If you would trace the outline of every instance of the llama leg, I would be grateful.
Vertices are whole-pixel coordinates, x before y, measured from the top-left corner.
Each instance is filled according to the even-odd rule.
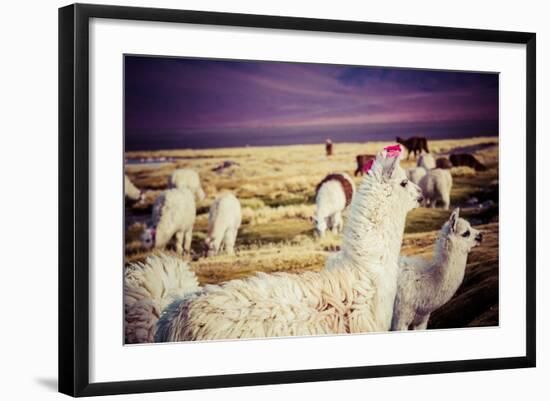
[[[339,226],[339,213],[335,213],[330,217],[331,223],[331,227],[330,227],[333,234],[338,234]]]
[[[184,241],[184,251],[185,253],[190,255],[191,250],[192,236],[192,228],[185,232]]]
[[[230,255],[234,255],[234,248],[236,237],[237,232],[233,229],[227,229],[225,233],[223,243],[224,241],[226,253]]]
[[[450,205],[450,197],[446,194],[442,196],[443,208],[446,210],[448,210]]]
[[[334,215],[333,215],[326,217],[326,226],[328,230],[332,231],[334,230],[335,222]]]
[[[183,231],[179,231],[175,233],[176,239],[176,252],[179,254],[183,254],[183,249],[184,233]]]
[[[396,321],[392,321],[391,331],[405,331],[409,330],[410,322],[410,320],[408,319],[403,318],[403,316],[401,316],[394,320]]]
[[[395,302],[394,307],[392,320],[391,327],[391,331],[407,331],[412,321],[413,323],[415,312],[398,301],[399,297]]]
[[[426,330],[427,328],[428,323],[430,315],[431,314],[426,314],[428,315],[421,316],[417,316],[413,324],[413,330]]]
[[[342,232],[343,225],[343,221],[342,217],[341,212],[339,212],[334,215],[334,223],[333,232],[337,234],[341,232]]]
[[[213,256],[218,254],[220,252],[222,243],[223,237],[217,233],[216,234],[213,239],[210,246],[209,256]]]

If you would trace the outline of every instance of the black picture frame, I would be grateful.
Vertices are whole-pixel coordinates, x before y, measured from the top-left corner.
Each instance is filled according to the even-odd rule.
[[[536,116],[536,34],[532,33],[409,25],[210,12],[98,5],[74,4],[59,9],[59,391],[72,396],[85,396],[227,387],[395,376],[534,367],[536,363],[536,296],[535,292],[536,268],[535,252],[536,236],[535,174]],[[526,134],[527,156],[526,177],[527,181],[526,240],[526,354],[520,357],[403,364],[242,374],[94,383],[89,382],[89,175],[89,70],[89,23],[91,18],[151,21],[328,32],[524,44],[526,48]]]

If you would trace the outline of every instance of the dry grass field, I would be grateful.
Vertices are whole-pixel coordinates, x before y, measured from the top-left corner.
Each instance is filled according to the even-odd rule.
[[[253,274],[258,271],[270,272],[281,271],[297,272],[321,269],[328,253],[339,249],[340,238],[331,234],[322,239],[316,238],[309,218],[315,212],[314,193],[317,183],[327,174],[333,172],[345,172],[353,176],[356,154],[374,154],[390,143],[371,142],[367,143],[336,143],[333,156],[326,158],[323,144],[265,147],[250,147],[196,150],[175,150],[126,153],[126,173],[137,186],[146,191],[146,201],[141,204],[126,204],[126,263],[144,259],[149,253],[140,248],[139,233],[150,219],[152,202],[166,188],[169,175],[177,168],[193,168],[199,173],[207,198],[198,204],[192,247],[192,268],[198,276],[201,283],[216,283]],[[441,328],[498,325],[498,139],[493,137],[468,139],[429,141],[430,150],[437,157],[448,155],[450,151],[471,153],[489,168],[481,173],[465,167],[452,168],[453,182],[451,204],[462,208],[462,215],[484,232],[485,241],[469,257],[465,280],[455,297],[431,317],[429,328]],[[239,197],[243,208],[243,221],[236,244],[236,257],[222,255],[210,258],[203,257],[203,242],[206,235],[208,209],[215,197],[223,191],[232,191]],[[408,255],[420,255],[430,259],[436,234],[451,212],[440,209],[419,208],[409,214],[402,253]],[[411,155],[411,160],[403,160],[402,167],[413,167],[415,163]],[[229,161],[231,166],[220,169],[216,168]],[[356,185],[360,183],[362,177],[355,177]]]

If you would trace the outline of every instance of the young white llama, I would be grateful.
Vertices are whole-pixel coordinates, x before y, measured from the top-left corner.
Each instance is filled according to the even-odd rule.
[[[209,257],[215,255],[223,249],[229,254],[234,255],[234,247],[242,218],[241,213],[241,206],[239,200],[231,193],[224,193],[216,199],[210,208],[208,222],[208,234],[205,243]]]
[[[453,182],[451,173],[445,169],[436,168],[428,171],[426,175],[422,177],[418,185],[419,185],[422,190],[425,201],[425,204],[435,208],[438,201],[441,201],[445,210],[448,210],[450,203],[450,195]]]
[[[158,253],[160,254],[148,256],[144,263],[133,263],[125,269],[124,285],[125,327],[125,343],[141,343],[154,341],[158,319],[162,311],[172,302],[200,289],[196,276],[190,269],[188,264],[181,259],[168,254]]]
[[[179,188],[177,189],[185,188],[189,189],[195,196],[198,201],[204,200],[206,196],[201,186],[200,179],[198,174],[195,170],[191,169],[176,169],[169,178],[168,184],[169,188]]]
[[[328,174],[318,185],[316,189],[316,211],[314,219],[316,227],[316,231],[322,238],[327,228],[336,234],[340,233],[343,228],[342,212],[350,205],[355,191],[355,185],[352,179],[346,173]]]
[[[162,329],[157,332],[156,341],[208,340],[221,339],[387,331],[390,327],[397,284],[398,260],[407,212],[419,205],[421,193],[417,185],[409,182],[399,164],[399,157],[387,157],[385,152],[378,156],[371,169],[364,177],[361,185],[353,199],[349,217],[345,225],[338,267],[318,272],[307,272],[299,274],[281,273],[269,274],[259,273],[249,278],[232,280],[222,284],[205,286],[201,292],[169,307],[161,317],[158,324]]]
[[[146,228],[141,237],[141,241],[145,248],[163,248],[175,234],[176,238],[176,251],[181,254],[185,252],[189,255],[191,246],[193,228],[196,215],[196,210],[194,196],[189,190],[185,189],[172,189],[164,191],[155,201],[152,213],[153,227]]]
[[[436,167],[436,163],[434,158],[432,154],[428,153],[426,153],[420,155],[417,161],[417,165],[418,167],[422,167],[428,170],[434,169]]]
[[[428,321],[431,313],[450,300],[463,281],[468,254],[472,248],[480,244],[482,240],[482,234],[471,226],[466,220],[459,218],[459,209],[455,209],[441,230],[437,239],[433,256],[431,261],[418,257],[401,258],[400,263],[401,267],[398,278],[398,288],[394,306],[394,312],[392,322],[392,330],[422,330],[427,328]]]

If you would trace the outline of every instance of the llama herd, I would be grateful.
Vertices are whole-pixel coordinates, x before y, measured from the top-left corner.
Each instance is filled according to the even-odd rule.
[[[442,200],[446,209],[450,204],[441,192],[450,191],[450,185],[426,160],[421,167],[427,170],[418,185],[400,165],[402,154],[400,145],[385,147],[369,164],[358,188],[347,174],[330,174],[317,186],[315,224],[317,232],[321,235],[328,229],[342,235],[340,251],[330,254],[323,270],[298,273],[257,273],[251,277],[230,280],[220,284],[200,287],[189,263],[178,257],[160,253],[150,256],[142,263],[133,263],[125,269],[125,337],[127,343],[187,341],[370,332],[394,330],[426,329],[430,314],[453,296],[463,279],[468,254],[483,238],[455,209],[439,233],[432,261],[400,256],[407,213],[425,203],[426,194],[421,184],[425,177],[432,176],[425,185],[431,202]],[[195,172],[177,170],[170,179],[171,188],[158,198],[153,209],[153,227],[147,229],[142,238],[146,247],[163,247],[168,236],[176,236],[178,252],[190,252],[191,233],[195,216],[195,198],[205,197]],[[233,255],[235,241],[241,222],[241,206],[234,194],[226,193],[218,197],[210,208],[205,246],[208,256],[215,255],[223,249]],[[189,206],[185,212],[176,210],[177,204]],[[345,209],[347,213],[345,224],[342,215]]]

